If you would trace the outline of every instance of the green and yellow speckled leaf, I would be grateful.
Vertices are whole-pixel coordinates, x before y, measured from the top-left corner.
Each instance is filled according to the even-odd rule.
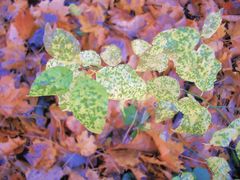
[[[57,66],[49,69],[43,72],[36,78],[31,87],[30,94],[30,96],[46,96],[63,94],[68,91],[68,89],[72,81],[73,77],[71,70],[68,69],[64,67]]]
[[[195,83],[202,91],[206,91],[211,89],[214,87],[214,83],[216,80],[217,73],[221,70],[221,63],[215,58],[214,51],[208,46],[204,44],[202,44],[199,48],[197,52],[195,51],[190,51],[182,52],[181,54],[175,62],[176,70],[176,71],[179,75],[179,76],[185,80],[195,82]]]
[[[142,99],[146,92],[146,85],[145,83],[129,65],[124,64],[120,64],[119,66],[113,67],[108,66],[103,68],[97,72],[96,76],[96,80],[105,87],[109,95],[109,98],[115,100],[119,100],[138,99]]]
[[[172,180],[195,180],[196,179],[193,173],[189,172],[183,172],[181,175],[177,176],[176,175],[173,179],[172,177]]]
[[[151,44],[150,44],[147,42],[141,39],[136,39],[132,41],[131,40],[131,45],[133,50],[135,54],[139,56],[143,54],[144,52],[150,48],[151,48]]]
[[[240,141],[239,141],[236,146],[235,150],[238,158],[240,161]]]
[[[183,133],[187,133],[191,134],[200,135],[204,134],[207,130],[211,122],[211,116],[207,109],[206,108],[201,106],[192,96],[188,97],[185,97],[179,100],[177,104],[177,109],[181,112],[182,112],[184,116],[183,117],[179,126],[176,130],[178,132]]]
[[[83,67],[94,66],[101,66],[101,59],[100,57],[95,51],[91,50],[84,50],[86,51],[81,51],[79,55],[79,62]]]
[[[103,61],[110,66],[114,66],[118,65],[121,61],[122,57],[121,53],[121,49],[119,48],[115,45],[112,44],[104,47],[104,51],[100,53],[100,55]]]
[[[162,53],[162,52],[169,55],[175,54],[175,55],[179,53],[191,50],[193,50],[199,41],[200,39],[200,34],[195,29],[188,27],[179,27],[181,28],[172,29],[161,32],[153,39],[152,44],[154,47],[155,51]]]
[[[62,29],[57,28],[55,29],[51,29],[50,25],[48,23],[45,27],[44,40],[44,45],[47,52],[53,57],[61,61],[73,61],[78,54],[80,53],[80,45],[77,39],[70,33]]]
[[[80,75],[82,73],[79,70],[80,65],[76,63],[68,63],[54,59],[54,58],[50,59],[49,59],[46,65],[46,70],[50,68],[59,66],[68,68],[69,69],[73,72],[73,76],[76,77]]]
[[[236,119],[230,123],[228,127],[231,128],[236,129],[238,131],[238,135],[240,135],[240,118]]]
[[[238,134],[237,130],[236,130],[232,128],[226,128],[219,130],[214,133],[210,141],[210,144],[217,146],[228,147],[231,141],[236,139],[238,135]]]
[[[229,179],[229,174],[227,173],[231,170],[229,166],[227,161],[223,158],[219,157],[211,157],[207,159],[207,163],[210,169],[213,174],[213,178],[214,180],[217,179],[215,180]]]
[[[168,58],[166,54],[160,53],[154,50],[154,48],[151,48],[147,50],[138,58],[140,58],[140,62],[138,64],[136,72],[137,71],[143,72],[146,71],[156,71],[161,72],[165,70],[168,66]]]
[[[177,109],[174,103],[164,101],[160,101],[158,104],[158,106],[155,111],[155,119],[157,120],[154,120],[158,123],[166,120],[169,119],[173,118],[176,113],[177,113]]]
[[[101,133],[104,127],[105,123],[105,117],[107,113],[108,107],[108,95],[104,87],[100,84],[94,80],[89,78],[88,76],[79,76],[74,80],[70,90],[69,91],[69,106],[68,104],[66,108],[71,110],[76,118],[90,131],[99,134]]]
[[[168,101],[173,102],[177,101],[178,97],[180,93],[180,86],[177,80],[171,77],[167,76],[161,76],[151,81],[148,81],[147,85],[147,89],[148,93],[156,97],[156,98],[159,102],[162,101]]]
[[[217,30],[221,24],[222,20],[222,10],[217,11],[219,12],[213,12],[208,15],[205,20],[204,23],[201,34],[202,37],[206,38],[210,38]]]
[[[217,73],[221,70],[221,64],[215,57],[214,51],[208,46],[204,44],[202,44],[199,48],[197,52],[198,52],[198,64],[199,64],[196,69],[196,76],[195,83],[202,91],[206,91],[211,89],[214,87],[214,83],[216,80]]]

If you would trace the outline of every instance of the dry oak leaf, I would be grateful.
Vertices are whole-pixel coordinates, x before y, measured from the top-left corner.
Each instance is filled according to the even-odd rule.
[[[21,86],[20,88],[16,88],[14,79],[10,76],[4,76],[0,78],[0,114],[2,114],[5,116],[10,117],[8,116],[15,117],[19,115],[19,114],[24,113],[31,110],[32,109],[32,105],[31,107],[26,100],[27,99],[26,96],[28,95],[29,89],[25,86]]]
[[[156,131],[152,131],[150,130],[146,132],[152,137],[152,138],[159,151],[161,160],[166,162],[167,164],[166,168],[167,166],[171,171],[175,172],[179,172],[181,169],[185,168],[184,167],[178,157],[183,151],[183,145],[181,144],[176,143],[170,140],[166,141],[163,140]]]
[[[21,146],[25,143],[25,140],[21,139],[20,137],[14,138],[9,138],[8,136],[7,141],[3,142],[0,142],[0,155],[8,155]]]
[[[67,18],[66,16],[69,12],[68,7],[66,6],[64,6],[64,0],[51,0],[53,1],[47,0],[43,0],[36,6],[35,7],[31,6],[30,11],[33,16],[37,19],[39,19],[39,17],[45,13],[49,14],[53,14],[57,16],[59,18],[58,21],[65,22],[67,22]]]
[[[97,145],[95,143],[95,137],[92,135],[88,136],[88,131],[86,130],[79,135],[75,137],[77,138],[69,137],[65,138],[67,139],[61,141],[62,146],[65,146],[68,150],[72,152],[79,153],[84,156],[89,156],[95,153],[96,149],[97,149]]]
[[[25,9],[27,10],[21,10],[15,18],[13,23],[17,30],[21,38],[25,40],[29,38],[32,34],[34,30],[35,26],[34,23],[34,19],[32,15],[30,13],[29,9]]]
[[[35,140],[34,140],[32,145],[30,147],[28,152],[25,156],[25,158],[33,167],[38,168],[48,169],[48,168],[52,167],[56,160],[57,152],[57,151],[51,141],[42,141],[37,139]]]

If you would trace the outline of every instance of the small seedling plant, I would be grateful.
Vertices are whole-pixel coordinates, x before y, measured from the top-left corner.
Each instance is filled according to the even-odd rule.
[[[216,31],[220,25],[222,20],[221,16],[222,10],[209,14],[205,20],[201,32],[189,27],[174,28],[161,32],[154,37],[153,41],[149,43],[141,39],[136,39],[131,42],[132,49],[135,54],[140,60],[136,69],[134,69],[126,64],[121,64],[121,50],[117,46],[112,44],[105,46],[100,54],[92,50],[87,50],[81,51],[81,46],[78,41],[71,33],[59,28],[52,29],[50,25],[46,23],[44,38],[44,44],[46,51],[53,57],[47,63],[46,70],[39,75],[33,83],[30,92],[30,96],[48,96],[53,95],[58,97],[60,108],[65,111],[71,111],[78,120],[90,131],[97,134],[101,133],[105,124],[109,100],[116,100],[122,102],[129,100],[143,101],[150,97],[155,97],[157,105],[155,111],[157,123],[171,118],[178,112],[184,113],[180,125],[174,130],[179,133],[185,133],[197,135],[203,135],[207,130],[211,122],[211,115],[206,107],[201,106],[192,95],[179,99],[180,91],[180,87],[177,80],[168,76],[161,76],[149,81],[144,81],[136,72],[155,71],[162,72],[167,69],[169,60],[172,60],[176,69],[176,73],[183,79],[194,83],[203,92],[213,89],[217,74],[221,69],[221,63],[217,60],[213,49],[206,44],[202,43],[202,39],[210,38]],[[230,170],[227,163],[223,158],[211,157],[207,161],[211,169],[216,177],[227,176]],[[222,145],[219,141],[219,134],[226,133],[232,137],[226,137],[229,141],[237,136],[237,132],[236,127],[231,127],[215,135],[211,141],[212,144]],[[79,70],[80,67],[85,68],[92,69],[95,74],[94,77]],[[229,142],[224,142],[223,145],[229,144]],[[234,130],[235,134],[230,133]]]

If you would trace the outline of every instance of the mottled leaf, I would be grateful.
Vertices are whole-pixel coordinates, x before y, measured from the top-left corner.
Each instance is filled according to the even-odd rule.
[[[98,71],[96,75],[96,80],[105,87],[109,95],[109,98],[115,100],[119,100],[138,99],[142,99],[146,92],[146,85],[145,83],[130,66],[125,64],[122,64],[115,67],[105,67]]]
[[[202,37],[206,38],[210,38],[217,30],[221,24],[222,20],[222,10],[217,11],[219,12],[213,12],[208,15],[205,20],[204,23],[201,34]]]
[[[44,40],[44,45],[47,52],[53,57],[61,61],[73,61],[75,57],[79,54],[80,50],[80,45],[77,39],[70,33],[62,29],[57,28],[55,29],[51,29],[50,25],[48,23],[45,27]]]
[[[195,83],[201,90],[206,91],[211,89],[214,87],[214,83],[216,80],[217,73],[221,70],[221,64],[215,57],[214,51],[208,46],[204,44],[202,44],[199,48],[197,52],[198,52],[198,65],[195,72],[196,72],[196,76]]]
[[[183,117],[179,126],[176,130],[178,132],[182,133],[186,133],[200,135],[204,134],[207,130],[211,122],[211,116],[207,109],[206,108],[201,106],[192,96],[188,97],[185,97],[181,99],[180,100],[177,104],[177,109],[181,112],[182,112],[184,116]]]
[[[170,103],[172,102],[160,101],[158,104],[158,106],[155,111],[155,118],[157,123],[161,122],[165,120],[173,118],[176,113],[177,113],[177,109],[175,105],[176,104]]]
[[[240,141],[239,141],[236,146],[236,148],[235,148],[238,159],[240,160]]]
[[[155,50],[161,53],[163,52],[164,53],[170,55],[175,54],[175,55],[179,53],[191,50],[193,50],[199,41],[200,37],[200,34],[195,29],[187,27],[179,27],[181,28],[167,30],[159,33],[153,40],[152,45],[153,45]]]
[[[65,67],[69,69],[73,72],[73,76],[76,77],[80,75],[82,73],[79,70],[80,65],[77,63],[70,63],[62,61],[60,61],[56,59],[52,58],[53,59],[49,59],[46,65],[46,70],[50,68],[58,66]]]
[[[136,39],[132,41],[131,44],[133,50],[136,55],[141,55],[147,50],[150,48],[151,48],[151,44],[150,44],[147,42],[143,40],[139,39]]]
[[[230,123],[228,127],[231,128],[236,129],[238,131],[238,135],[240,135],[240,118],[236,119]]]
[[[81,51],[79,55],[79,56],[80,65],[81,63],[83,67],[92,66],[101,66],[101,59],[100,57],[95,51],[91,50],[84,50],[86,51]]]
[[[208,46],[204,44],[202,44],[199,48],[197,52],[195,51],[190,51],[182,52],[179,56],[175,63],[176,67],[176,71],[179,75],[179,76],[185,80],[195,82],[195,83],[202,91],[206,91],[211,89],[214,87],[214,83],[216,80],[216,76],[219,71],[220,71],[221,67],[221,63],[215,58],[214,51]]]
[[[148,93],[156,97],[158,101],[169,101],[173,102],[177,101],[178,97],[180,93],[180,88],[179,84],[177,80],[171,77],[165,76],[161,76],[157,78],[156,78],[153,80],[148,82],[147,85],[147,89]]]
[[[219,130],[214,133],[210,141],[210,144],[217,146],[228,147],[231,141],[236,139],[238,135],[238,134],[237,130],[236,130],[232,128],[226,128]]]
[[[102,51],[100,55],[104,62],[110,66],[114,66],[118,65],[121,61],[122,57],[121,53],[121,49],[117,47],[118,46],[111,44],[113,45],[109,45],[104,47],[104,51],[103,52]]]
[[[140,59],[140,60],[137,67],[137,71],[143,72],[148,71],[156,71],[161,72],[165,70],[168,66],[168,59],[167,55],[166,55],[162,53],[156,52],[154,48],[151,48],[147,50],[139,57]]]
[[[213,179],[220,179],[218,180],[225,178],[223,179],[228,179],[229,175],[228,172],[231,170],[229,166],[227,161],[223,158],[219,157],[211,157],[207,159],[207,163],[210,169],[213,174]]]
[[[108,95],[104,87],[100,84],[94,80],[86,76],[79,76],[74,80],[70,90],[69,93],[70,94],[68,107],[73,113],[76,118],[79,119],[82,124],[90,131],[98,134],[101,133],[104,127],[105,123],[105,117],[107,113],[108,103]]]
[[[68,91],[68,89],[72,81],[73,76],[71,70],[68,69],[64,67],[57,66],[49,69],[43,72],[36,78],[31,87],[30,94],[30,96],[43,96],[58,95],[63,94]]]

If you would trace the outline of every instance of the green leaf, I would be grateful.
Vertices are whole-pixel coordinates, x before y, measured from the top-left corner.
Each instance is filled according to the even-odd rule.
[[[211,122],[211,116],[207,109],[206,108],[201,106],[192,96],[188,97],[185,97],[181,99],[180,100],[177,104],[177,109],[181,112],[182,112],[184,116],[183,117],[181,123],[177,129],[175,130],[178,132],[182,133],[186,133],[200,135],[204,134],[207,130]]]
[[[59,61],[64,61],[68,62],[73,61],[76,56],[80,53],[80,45],[77,39],[70,33],[62,29],[57,28],[55,29],[51,29],[50,25],[48,23],[45,27],[44,40],[44,45],[46,50],[50,55],[56,59],[61,60]]]
[[[181,28],[167,30],[159,33],[153,40],[152,44],[154,47],[155,51],[159,52],[160,53],[164,53],[170,55],[177,55],[179,53],[191,50],[193,50],[199,41],[200,39],[200,34],[195,29],[188,27],[179,27]]]
[[[108,107],[108,95],[104,87],[100,84],[94,80],[86,76],[78,76],[74,81],[69,92],[70,95],[68,108],[72,111],[75,117],[80,120],[81,123],[90,131],[99,134],[101,133],[104,127],[105,123],[105,117],[107,113]]]
[[[171,77],[165,76],[161,76],[151,81],[148,81],[147,85],[147,89],[148,93],[154,96],[155,96],[158,101],[168,101],[173,102],[177,101],[178,97],[180,93],[180,88],[179,84],[177,80]]]
[[[56,59],[52,58],[53,59],[49,59],[46,65],[46,70],[51,68],[59,66],[68,68],[69,69],[73,72],[73,76],[76,77],[78,76],[83,72],[79,71],[79,69],[80,65],[76,63],[66,63],[62,61],[60,61]]]
[[[119,66],[113,67],[108,66],[103,68],[97,72],[96,76],[96,80],[105,87],[109,95],[109,98],[115,100],[121,100],[138,99],[142,99],[144,96],[146,92],[146,85],[143,79],[141,79],[133,69],[128,65],[124,64],[120,64]]]
[[[219,130],[214,133],[210,141],[210,144],[217,146],[228,147],[231,141],[236,139],[238,135],[238,134],[237,130],[236,130],[232,128],[226,128]]]
[[[195,177],[193,173],[189,172],[183,172],[181,175],[177,176],[176,175],[173,179],[172,177],[172,180],[195,180]]]
[[[164,101],[160,101],[158,104],[158,106],[155,111],[155,119],[157,120],[154,120],[158,123],[168,119],[172,119],[177,112],[177,109],[174,103]]]
[[[111,44],[113,45],[109,45],[104,47],[104,51],[103,52],[102,51],[100,55],[104,62],[110,66],[114,66],[118,65],[121,61],[122,57],[121,53],[121,49],[117,47],[118,46]]]
[[[236,148],[235,148],[238,159],[240,160],[240,141],[239,141],[236,146]]]
[[[136,108],[134,105],[130,105],[130,106],[124,108],[123,114],[124,122],[125,125],[130,125],[134,119],[135,118],[137,109]]]
[[[64,67],[57,66],[49,69],[43,72],[36,78],[31,87],[30,94],[30,96],[43,96],[58,95],[63,94],[68,91],[70,85],[72,81],[73,77],[71,70],[68,69]]]
[[[147,50],[138,58],[140,58],[140,62],[139,62],[137,67],[137,71],[143,72],[148,71],[156,71],[161,72],[165,70],[168,66],[168,58],[165,54],[157,52],[154,48],[151,48]]]
[[[97,67],[101,66],[101,59],[100,57],[95,51],[91,50],[84,50],[86,51],[81,51],[79,55],[80,63],[80,65],[81,63],[83,67],[93,66],[97,66]]]
[[[222,20],[222,9],[217,12],[213,12],[208,15],[205,20],[204,23],[202,30],[201,36],[205,38],[210,38],[217,30],[221,24]]]
[[[240,118],[236,119],[230,123],[228,127],[231,128],[236,129],[238,131],[238,135],[240,135]]]
[[[150,48],[151,48],[151,44],[150,44],[147,42],[143,40],[139,39],[134,39],[136,40],[131,41],[131,45],[133,50],[135,54],[139,56],[140,55],[141,55],[147,50]]]
[[[81,11],[79,7],[72,3],[72,4],[69,5],[69,10],[70,14],[74,15],[75,16],[79,16],[81,13]]]
[[[221,70],[221,63],[215,58],[215,54],[213,50],[208,46],[206,44],[202,44],[199,48],[197,52],[198,54],[198,65],[196,68],[197,71],[195,71],[196,73],[195,83],[201,90],[206,91],[211,89],[214,87],[214,83],[216,80],[217,73]]]
[[[213,174],[213,179],[220,179],[218,180],[225,178],[223,179],[228,179],[229,177],[228,171],[229,172],[231,170],[229,166],[227,161],[223,158],[219,157],[211,157],[207,159],[207,163],[209,167]]]
[[[208,46],[204,44],[202,44],[199,48],[197,52],[195,51],[190,51],[182,52],[179,56],[177,60],[175,62],[176,67],[176,71],[179,75],[179,76],[185,80],[195,82],[195,83],[202,91],[206,91],[211,89],[214,87],[214,83],[216,80],[216,76],[219,71],[220,71],[221,67],[221,63],[216,59],[215,58],[214,51]]]

